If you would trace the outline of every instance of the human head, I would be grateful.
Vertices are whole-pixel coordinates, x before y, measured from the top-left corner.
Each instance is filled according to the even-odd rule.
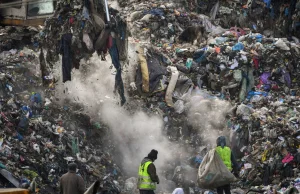
[[[221,146],[223,149],[226,145],[226,140],[225,136],[219,136],[217,139],[217,146]]]
[[[75,163],[69,163],[68,166],[68,170],[71,171],[76,172],[77,166],[77,164]]]
[[[148,153],[148,158],[152,160],[153,161],[155,161],[157,159],[158,151],[154,149],[153,148],[149,154]]]

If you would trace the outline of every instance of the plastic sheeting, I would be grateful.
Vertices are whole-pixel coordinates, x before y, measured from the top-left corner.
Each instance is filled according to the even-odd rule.
[[[136,84],[139,89],[141,89],[142,92],[151,94],[152,93],[159,91],[160,91],[165,88],[161,86],[163,85],[162,81],[163,75],[167,74],[166,68],[160,64],[162,59],[161,56],[154,54],[156,53],[151,53],[151,56],[146,57],[145,58],[143,49],[139,49],[139,56],[140,66],[138,69],[136,79]]]

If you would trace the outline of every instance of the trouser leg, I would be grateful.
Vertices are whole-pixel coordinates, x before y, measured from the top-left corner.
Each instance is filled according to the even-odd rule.
[[[217,193],[219,194],[223,194],[223,186],[217,188]]]
[[[140,192],[140,194],[155,194],[154,191],[155,190],[139,190]]]
[[[230,184],[223,186],[223,188],[225,192],[225,194],[231,194],[230,185]]]

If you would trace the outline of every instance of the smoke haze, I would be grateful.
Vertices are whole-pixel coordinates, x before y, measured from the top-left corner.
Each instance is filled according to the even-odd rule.
[[[64,99],[68,99],[74,102],[80,103],[85,105],[84,113],[89,115],[96,120],[100,120],[108,126],[110,131],[113,135],[114,141],[121,155],[117,157],[125,174],[129,176],[136,176],[140,162],[152,149],[158,150],[158,159],[154,162],[160,175],[163,169],[171,159],[175,159],[172,150],[184,152],[184,148],[179,146],[175,143],[170,142],[162,133],[164,126],[162,115],[154,114],[150,115],[140,110],[135,110],[132,105],[142,107],[142,101],[131,99],[127,96],[127,100],[129,104],[124,107],[118,106],[119,96],[114,94],[115,74],[115,70],[111,63],[110,56],[107,56],[107,61],[100,61],[100,57],[95,54],[87,61],[82,60],[81,65],[79,70],[73,70],[72,75],[72,81],[63,84],[59,81],[56,90],[56,96],[63,102]],[[217,136],[219,135],[218,130],[223,129],[225,118],[225,113],[229,108],[229,104],[223,101],[217,100],[204,100],[200,95],[194,95],[186,102],[189,122],[196,128],[197,128],[205,141],[204,143],[214,144]],[[128,73],[124,72],[122,75],[124,80],[128,80],[126,85],[125,91],[129,90],[128,84],[133,78],[132,74],[135,70],[136,58],[135,46],[131,44],[129,52],[129,65],[126,69],[131,69]],[[57,63],[56,76],[61,77],[61,63]],[[165,187],[161,183],[159,187]]]

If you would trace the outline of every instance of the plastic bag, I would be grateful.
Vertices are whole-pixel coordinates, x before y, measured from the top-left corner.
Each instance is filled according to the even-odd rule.
[[[126,193],[130,194],[134,194],[136,190],[137,186],[137,179],[134,177],[132,177],[130,178],[125,181],[125,189]]]
[[[213,30],[210,34],[211,36],[215,36],[223,33],[226,32],[226,29],[223,29],[223,28],[219,26],[214,29]]]
[[[234,70],[234,75],[233,75],[235,80],[238,82],[241,82],[243,77],[242,78],[242,74],[241,70]]]
[[[86,33],[84,33],[83,36],[83,41],[86,45],[89,51],[90,49],[90,51],[93,50],[93,43],[90,38],[90,36]]]
[[[285,42],[281,39],[279,39],[274,45],[279,48],[283,50],[288,50],[286,51],[290,50],[290,49]]]
[[[237,43],[237,44],[233,46],[232,50],[235,51],[239,51],[244,49],[244,45],[240,42]]]
[[[236,179],[234,175],[229,171],[220,157],[215,150],[216,149],[213,149],[208,152],[205,156],[199,168],[198,173],[198,183],[200,188],[205,189],[211,189],[226,185],[236,181]]]
[[[192,65],[193,61],[193,59],[192,58],[188,58],[186,62],[186,67],[190,69]]]
[[[280,106],[276,109],[276,113],[282,113],[283,114],[287,112],[288,111],[288,107],[284,106]]]
[[[167,67],[168,71],[172,73],[171,79],[168,86],[166,93],[165,99],[167,104],[169,107],[173,107],[174,105],[172,98],[172,95],[176,85],[178,79],[179,73],[176,67],[170,66]]]
[[[88,20],[89,18],[89,12],[87,8],[87,7],[84,6],[82,12],[82,16],[85,17],[83,18]]]
[[[249,116],[253,113],[253,109],[250,107],[244,104],[240,104],[237,108],[236,113],[238,115],[245,116]]]
[[[264,99],[264,97],[259,95],[255,95],[253,96],[252,96],[250,101],[253,103],[254,102],[258,102]]]
[[[218,37],[216,39],[215,38],[216,44],[220,45],[226,42],[228,39],[227,37]]]
[[[177,100],[174,105],[174,110],[175,108],[176,113],[180,114],[183,113],[185,108],[184,103],[182,100]]]

